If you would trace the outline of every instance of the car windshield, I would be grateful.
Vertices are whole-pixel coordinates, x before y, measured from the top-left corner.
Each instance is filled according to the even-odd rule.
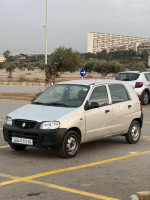
[[[85,98],[88,92],[89,88],[89,86],[80,85],[64,84],[57,84],[52,86],[42,94],[36,99],[33,102],[32,100],[32,104],[37,104],[51,106],[69,107],[78,107],[81,105]]]
[[[138,73],[119,73],[115,78],[116,80],[129,81],[133,81],[138,79],[139,75]]]

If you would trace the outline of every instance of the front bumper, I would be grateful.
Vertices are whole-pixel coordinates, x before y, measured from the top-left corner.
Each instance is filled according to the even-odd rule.
[[[61,128],[53,130],[49,130],[33,129],[25,129],[16,127],[12,127],[5,125],[4,124],[3,129],[4,140],[10,144],[12,140],[12,137],[17,137],[24,138],[33,139],[33,146],[38,147],[46,147],[59,148],[62,142],[64,137],[67,130],[68,129],[62,128]]]

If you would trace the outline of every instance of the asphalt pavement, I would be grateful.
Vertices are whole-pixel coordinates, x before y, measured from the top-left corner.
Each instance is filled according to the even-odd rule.
[[[35,93],[38,92],[36,93],[42,92],[46,89],[45,88],[44,86],[20,86],[10,85],[12,86],[8,85],[1,85],[0,88],[0,93],[5,93],[3,92],[8,93],[33,93],[31,92]]]
[[[90,143],[82,144],[78,155],[72,159],[64,159],[58,156],[58,150],[29,148],[22,152],[14,152],[3,139],[2,128],[4,121],[6,115],[13,110],[30,102],[27,101],[7,100],[0,100],[0,179],[0,199],[3,200],[42,200],[90,200],[94,199],[109,200],[126,200],[130,198],[130,195],[137,193],[135,192],[150,190],[150,186],[149,182],[150,178],[150,172],[149,174],[150,164],[150,105],[144,106],[144,122],[140,141],[136,144],[127,144],[124,137],[115,137]]]

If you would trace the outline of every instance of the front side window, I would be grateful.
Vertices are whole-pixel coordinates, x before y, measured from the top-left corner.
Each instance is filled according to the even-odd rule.
[[[108,97],[107,93],[106,86],[99,86],[95,88],[94,89],[89,99],[89,104],[97,102],[95,103],[98,103],[98,106],[104,106],[109,104]]]
[[[89,88],[88,86],[80,85],[62,84],[57,84],[52,86],[41,95],[35,100],[31,103],[35,104],[39,104],[53,106],[74,107],[77,107],[81,105],[85,98],[88,92]]]
[[[123,85],[119,84],[115,84],[113,85],[109,85],[110,92],[111,94],[112,102],[113,104],[116,103],[127,101],[129,100],[129,97],[127,92]]]
[[[138,79],[139,75],[138,73],[119,73],[115,78],[116,80],[129,81],[133,81]]]

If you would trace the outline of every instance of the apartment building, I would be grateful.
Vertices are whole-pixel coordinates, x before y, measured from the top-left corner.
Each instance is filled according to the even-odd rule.
[[[134,48],[132,49],[136,50],[136,44],[139,43],[144,43],[149,41],[149,39],[147,38],[142,38],[136,37],[126,36],[111,34],[102,33],[90,32],[92,33],[88,33],[88,45],[87,52],[95,53],[100,52],[105,49],[108,53],[109,52],[114,49],[114,50],[122,47],[126,47],[123,49],[129,50],[127,49]]]
[[[140,43],[137,48],[137,51],[140,53],[145,50],[149,53],[150,53],[150,42],[142,42],[144,43]]]

